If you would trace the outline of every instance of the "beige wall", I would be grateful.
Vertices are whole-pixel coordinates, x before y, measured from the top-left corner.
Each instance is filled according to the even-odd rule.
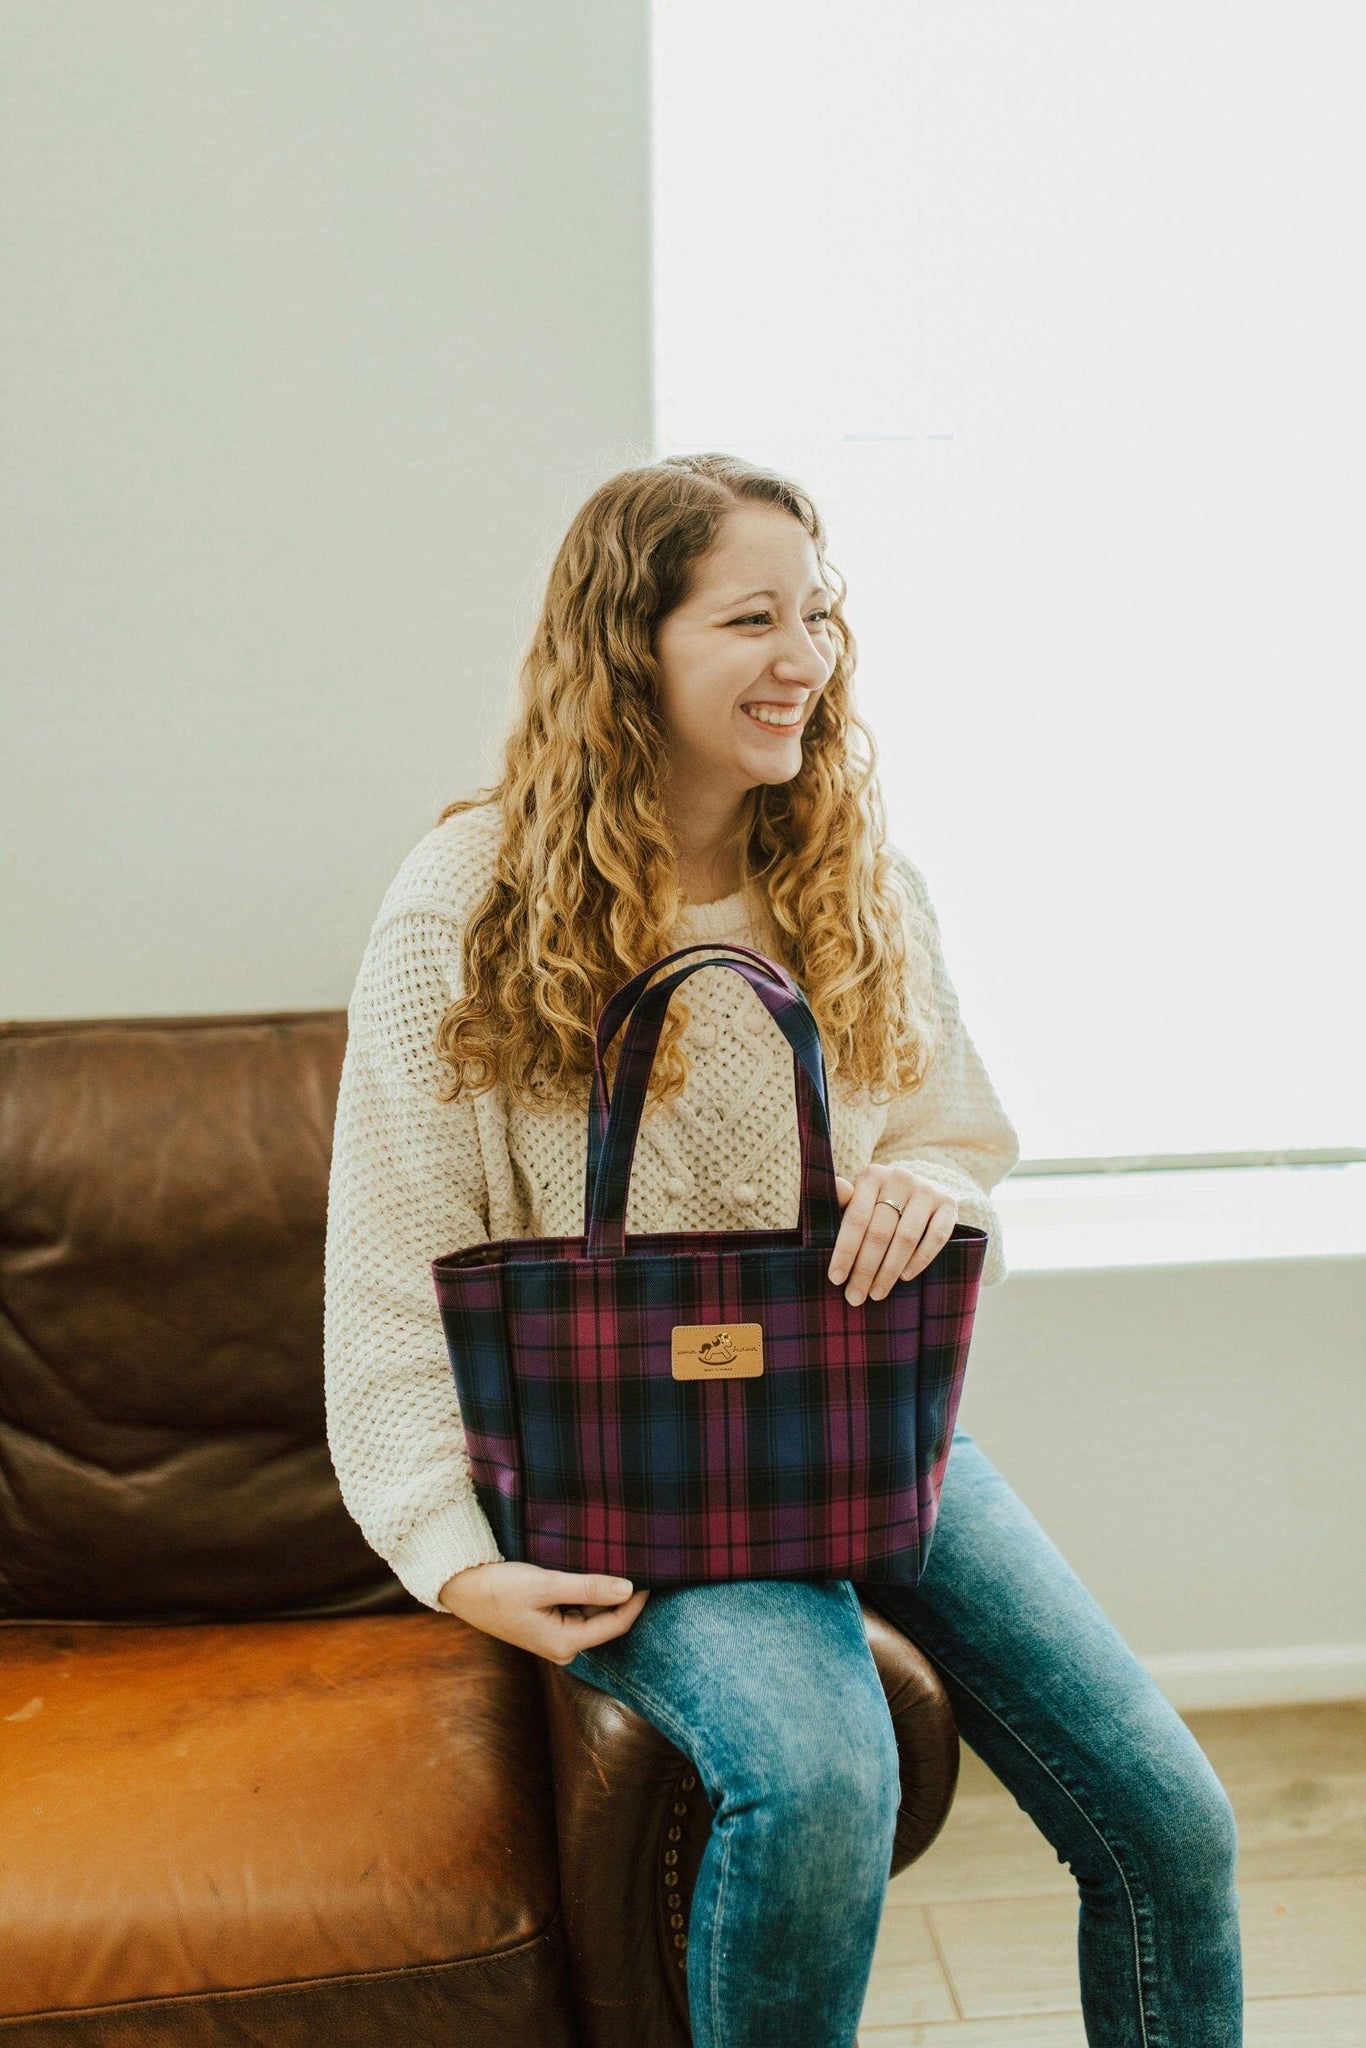
[[[344,1004],[375,907],[398,861],[446,801],[484,781],[533,604],[568,515],[599,477],[651,452],[647,13],[643,0],[600,0],[594,5],[290,8],[261,3],[179,8],[23,1],[6,9],[2,74],[10,528],[5,764],[0,769],[5,940],[0,1011],[16,1017],[228,1011]]]
[[[384,885],[444,801],[484,781],[548,558],[569,514],[600,476],[651,452],[648,11],[645,1],[428,8],[84,5],[15,0],[5,10],[4,100],[10,571],[1,819],[5,941],[0,1011],[15,1018],[199,1012],[342,1005]],[[1178,1703],[1366,1692],[1361,1349],[1363,1260],[1020,1275],[985,1296],[962,1416]]]
[[[982,1296],[959,1419],[1011,1483],[1170,1697],[1187,1708],[1366,1696],[1366,1516],[1360,1470],[1366,1437],[1366,1378],[1361,1368],[1366,1311],[1366,1258],[1324,1257],[1156,1265],[1142,1268],[1016,1272]],[[1010,1183],[1001,1201],[1010,1246]]]

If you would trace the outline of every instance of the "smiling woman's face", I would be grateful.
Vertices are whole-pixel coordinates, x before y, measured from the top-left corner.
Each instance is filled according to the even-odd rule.
[[[758,784],[787,782],[800,770],[803,729],[835,667],[835,649],[828,627],[831,593],[822,585],[814,544],[801,522],[778,506],[744,503],[726,515],[710,555],[695,566],[692,592],[657,628],[655,650],[661,676],[661,706],[668,730],[675,812],[684,849],[706,857],[720,848],[748,791]],[[762,724],[741,706],[774,704],[791,724]]]

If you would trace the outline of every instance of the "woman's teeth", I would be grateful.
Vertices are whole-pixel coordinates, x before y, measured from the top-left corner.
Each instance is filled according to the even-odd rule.
[[[801,721],[801,706],[795,706],[783,711],[752,706],[741,706],[744,713],[754,721],[768,725],[788,727],[797,725]]]

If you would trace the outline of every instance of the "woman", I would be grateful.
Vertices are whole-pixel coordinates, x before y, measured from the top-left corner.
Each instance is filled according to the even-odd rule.
[[[465,1243],[581,1231],[595,1019],[610,994],[640,968],[693,939],[740,940],[783,960],[801,984],[822,1032],[843,1221],[829,1274],[855,1304],[925,1270],[960,1218],[989,1231],[984,1286],[1006,1275],[991,1189],[1019,1159],[1016,1134],[963,1026],[922,875],[885,837],[870,737],[851,703],[855,653],[815,508],[795,484],[733,458],[707,454],[641,465],[606,481],[577,513],[554,561],[497,787],[449,807],[404,862],[379,911],[355,988],[334,1140],[327,1246],[326,1371],[329,1441],[344,1499],[368,1539],[417,1598],[567,1668],[644,1714],[694,1761],[715,1813],[692,1904],[686,1974],[697,2048],[842,2048],[856,2037],[889,1873],[900,1777],[891,1721],[851,1582],[754,1580],[651,1589],[505,1560],[474,1494],[429,1261]],[[933,1658],[963,1733],[1074,1872],[1079,1890],[1078,1958],[1087,2040],[1117,2048],[1233,2048],[1241,2039],[1241,1961],[1233,1810],[1204,1752],[1041,1528],[967,1430],[954,1431],[929,1558],[917,1587],[868,1586],[865,1596]],[[631,1175],[627,1230],[789,1228],[796,1219],[798,1156],[790,1051],[738,975],[703,968],[669,1004]]]

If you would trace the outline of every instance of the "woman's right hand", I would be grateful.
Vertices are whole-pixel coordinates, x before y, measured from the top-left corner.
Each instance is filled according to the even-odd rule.
[[[608,1575],[575,1573],[538,1567],[529,1563],[502,1559],[467,1567],[446,1580],[437,1595],[440,1604],[455,1616],[489,1633],[560,1666],[568,1665],[578,1653],[627,1632],[649,1598],[649,1589],[639,1589],[622,1598],[621,1589],[631,1583]]]

